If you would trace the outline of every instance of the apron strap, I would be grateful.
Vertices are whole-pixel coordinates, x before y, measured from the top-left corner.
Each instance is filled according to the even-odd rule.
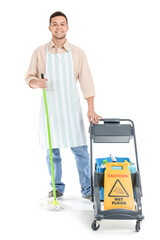
[[[71,46],[69,42],[69,51],[71,54]]]
[[[49,44],[48,42],[46,50],[46,54],[49,54],[49,49],[48,51]]]

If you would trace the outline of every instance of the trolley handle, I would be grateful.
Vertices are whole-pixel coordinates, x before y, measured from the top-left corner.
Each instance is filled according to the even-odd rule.
[[[113,118],[105,118],[103,119],[99,119],[99,121],[103,121],[105,125],[106,124],[120,124],[120,122],[123,122],[121,121],[125,122],[126,122],[126,121],[131,123],[134,128],[134,123],[131,119],[127,119]]]
[[[120,123],[120,119],[118,118],[106,118],[102,119],[99,119],[99,121],[103,121],[105,123],[103,124],[108,123],[112,123],[119,124]]]

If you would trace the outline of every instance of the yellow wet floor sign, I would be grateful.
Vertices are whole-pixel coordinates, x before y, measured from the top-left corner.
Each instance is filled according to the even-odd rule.
[[[116,162],[112,163],[106,163],[106,168],[104,176],[104,210],[112,209],[117,208],[121,208],[126,209],[135,210],[133,192],[131,178],[130,172],[128,166],[129,162],[119,163]],[[121,167],[120,169],[116,167]]]

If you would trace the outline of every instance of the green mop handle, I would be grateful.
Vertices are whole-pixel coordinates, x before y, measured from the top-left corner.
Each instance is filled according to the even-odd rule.
[[[48,136],[49,146],[50,155],[51,169],[52,178],[53,190],[54,200],[56,200],[56,193],[55,186],[54,171],[53,161],[52,150],[51,138],[50,129],[49,118],[48,111],[47,100],[46,95],[46,91],[47,90],[43,89],[43,93],[45,106],[46,115],[47,123]],[[44,79],[44,74],[41,74],[41,78]]]

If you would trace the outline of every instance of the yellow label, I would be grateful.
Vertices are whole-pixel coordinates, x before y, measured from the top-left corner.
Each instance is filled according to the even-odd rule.
[[[127,162],[123,163],[119,163],[115,162],[117,163],[106,163],[106,168],[104,178],[104,210],[112,209],[117,208],[121,208],[126,209],[135,210],[134,202],[132,185],[130,172],[128,168],[128,164]],[[116,167],[122,167],[122,169],[116,169]]]

